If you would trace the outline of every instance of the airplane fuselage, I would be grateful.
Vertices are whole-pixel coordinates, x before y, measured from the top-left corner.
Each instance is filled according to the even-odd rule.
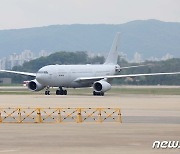
[[[114,75],[116,72],[116,67],[119,67],[116,65],[92,65],[86,64],[88,65],[49,65],[41,68],[37,73],[36,77],[37,81],[43,85],[53,87],[62,87],[73,88],[84,87],[88,87],[92,86],[92,82],[83,82],[79,83],[74,81],[76,79],[82,77],[90,77],[103,76]]]

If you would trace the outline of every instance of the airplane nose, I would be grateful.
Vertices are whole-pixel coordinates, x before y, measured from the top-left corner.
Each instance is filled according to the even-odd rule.
[[[42,68],[37,72],[36,79],[40,84],[44,85],[48,84],[49,80],[48,79],[48,73],[46,69],[44,68]]]
[[[43,75],[39,73],[37,73],[36,78],[37,81],[41,83],[43,79]]]

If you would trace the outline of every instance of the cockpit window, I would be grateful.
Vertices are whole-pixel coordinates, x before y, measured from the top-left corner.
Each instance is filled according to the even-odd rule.
[[[38,71],[38,73],[43,74],[48,74],[48,72],[46,71]]]

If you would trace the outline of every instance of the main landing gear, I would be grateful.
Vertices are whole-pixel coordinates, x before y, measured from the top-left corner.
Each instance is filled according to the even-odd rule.
[[[58,91],[57,89],[56,91],[56,95],[67,95],[67,90],[63,90],[62,87],[59,87]],[[45,95],[50,95],[50,90],[48,89],[50,89],[49,85],[47,88],[46,86]]]
[[[104,96],[104,92],[99,92],[93,91],[93,95],[96,96]]]
[[[62,87],[59,87],[59,90],[56,90],[56,95],[67,95],[67,90],[63,90]]]

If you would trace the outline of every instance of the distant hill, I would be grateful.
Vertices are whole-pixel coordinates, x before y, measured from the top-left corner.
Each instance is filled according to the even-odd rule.
[[[88,51],[106,53],[108,52],[111,46],[114,37],[117,32],[121,32],[121,46],[120,51],[121,51],[127,54],[129,58],[132,58],[135,52],[140,52],[143,56],[143,58],[147,58],[152,56],[157,57],[161,57],[167,53],[174,55],[176,57],[180,57],[180,23],[163,22],[156,20],[147,20],[143,21],[137,20],[139,21],[134,21],[123,24],[115,25],[107,25],[103,24],[91,25],[78,24],[70,25],[54,25],[45,27],[31,28],[22,29],[6,30],[0,30],[0,58],[1,58],[15,52],[19,53],[26,49],[30,49],[34,52],[38,52],[43,49],[43,50],[55,52],[53,51]]]

